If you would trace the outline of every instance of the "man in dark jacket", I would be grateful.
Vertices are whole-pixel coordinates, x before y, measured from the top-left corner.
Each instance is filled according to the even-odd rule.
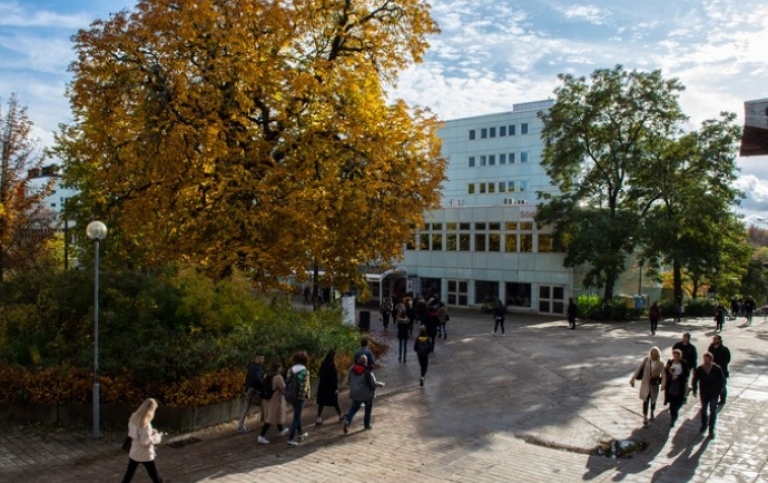
[[[368,366],[368,362],[365,355],[361,355],[358,359],[356,364],[349,370],[348,378],[349,386],[349,395],[352,400],[352,404],[343,422],[343,431],[346,435],[349,425],[351,424],[356,413],[363,404],[365,404],[364,423],[364,427],[367,431],[373,429],[371,422],[373,402],[377,387],[385,386],[383,382],[378,382],[375,377],[372,371]]]
[[[715,430],[717,415],[717,405],[719,396],[725,384],[725,377],[720,367],[713,362],[713,355],[708,352],[703,355],[703,363],[697,367],[693,374],[692,389],[695,397],[700,390],[700,400],[702,405],[701,412],[701,425],[700,432],[703,433],[709,428],[709,437],[715,439]]]
[[[574,297],[569,297],[569,304],[567,310],[567,316],[570,328],[572,330],[576,328],[576,319],[578,316],[578,307],[573,298]]]
[[[375,363],[375,359],[373,354],[368,347],[369,342],[367,338],[362,338],[360,342],[360,348],[355,352],[353,356],[353,360],[358,361],[361,355],[366,356],[367,366],[371,369],[373,369]]]
[[[722,337],[719,335],[714,335],[712,344],[709,346],[708,351],[712,354],[714,363],[721,367],[724,377],[723,387],[719,397],[719,405],[723,406],[726,402],[727,394],[727,380],[729,376],[729,371],[728,367],[731,359],[731,355],[729,349],[722,344]]]
[[[698,360],[697,350],[694,345],[690,343],[691,334],[687,332],[682,335],[682,340],[674,344],[672,350],[679,349],[682,354],[682,359],[686,362],[687,366],[691,370],[697,368]]]
[[[245,399],[238,423],[237,430],[238,433],[246,433],[250,431],[245,425],[245,420],[252,405],[256,405],[259,398],[263,375],[263,370],[264,356],[261,352],[257,352],[254,357],[253,361],[249,364],[245,381],[245,389],[246,387]]]

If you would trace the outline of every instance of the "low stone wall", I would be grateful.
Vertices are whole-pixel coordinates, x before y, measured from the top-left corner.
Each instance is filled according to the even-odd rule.
[[[243,400],[239,399],[198,408],[159,407],[152,425],[164,431],[181,432],[188,432],[229,421],[238,417],[242,408]],[[88,404],[32,405],[17,403],[0,403],[0,420],[18,422],[38,422],[46,424],[73,425],[87,425],[93,422],[93,406]],[[127,424],[128,419],[137,406],[113,405],[100,405],[100,424],[104,427],[120,427]],[[259,408],[252,408],[252,412],[257,412]]]

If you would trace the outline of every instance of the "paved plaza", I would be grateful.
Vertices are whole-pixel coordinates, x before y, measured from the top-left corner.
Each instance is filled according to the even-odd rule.
[[[256,445],[256,432],[236,435],[233,423],[193,434],[201,442],[177,448],[165,444],[158,447],[158,465],[165,482],[392,482],[610,482],[768,482],[768,360],[768,322],[759,317],[747,328],[744,319],[728,322],[722,338],[733,354],[728,403],[719,414],[717,437],[713,441],[699,434],[698,401],[689,398],[674,429],[669,427],[669,414],[660,397],[657,419],[647,427],[642,427],[641,400],[628,383],[631,373],[654,344],[661,349],[665,361],[682,333],[689,330],[700,354],[708,348],[715,324],[708,318],[661,322],[657,335],[651,337],[646,320],[627,323],[585,323],[572,332],[561,319],[509,314],[506,337],[491,335],[492,317],[475,311],[452,312],[447,340],[440,340],[431,361],[425,387],[419,387],[417,358],[411,353],[406,364],[398,363],[395,329],[384,332],[374,317],[372,334],[392,347],[375,374],[388,384],[379,391],[374,408],[374,430],[363,431],[361,410],[346,436],[326,407],[326,426],[314,427],[314,405],[305,411],[305,426],[311,436],[297,448],[286,448],[285,439],[272,436],[269,446]],[[119,433],[93,443],[86,434],[58,433],[44,435],[12,428],[0,434],[0,482],[115,482],[121,479],[128,458],[119,449]],[[589,454],[598,444],[611,439],[647,442],[648,448],[629,459],[615,459]],[[140,466],[134,482],[150,481]],[[345,394],[341,396],[343,410],[350,404]]]

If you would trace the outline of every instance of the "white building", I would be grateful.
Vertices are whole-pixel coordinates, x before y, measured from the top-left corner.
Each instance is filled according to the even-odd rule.
[[[439,133],[443,143],[442,153],[448,161],[441,208],[425,214],[426,227],[416,230],[413,241],[407,247],[402,265],[409,275],[408,287],[419,293],[438,292],[442,300],[450,306],[479,306],[492,299],[502,299],[511,310],[563,315],[569,298],[580,283],[582,275],[563,267],[564,253],[553,253],[551,229],[536,227],[537,192],[557,192],[540,164],[543,147],[541,136],[542,123],[536,114],[552,105],[554,100],[514,104],[513,111],[448,121]]]

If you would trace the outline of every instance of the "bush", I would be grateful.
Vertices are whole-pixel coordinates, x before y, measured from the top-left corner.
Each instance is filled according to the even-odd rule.
[[[579,318],[587,320],[594,320],[598,318],[601,310],[602,301],[599,295],[592,294],[588,295],[581,295],[577,297],[576,302],[578,309]]]
[[[716,300],[709,298],[697,298],[695,299],[689,299],[684,302],[684,316],[693,317],[714,317],[717,304]],[[659,306],[663,317],[670,317],[674,316],[674,301],[670,299],[664,299],[660,301]]]
[[[99,362],[103,398],[108,402],[133,403],[150,394],[169,406],[195,406],[229,400],[242,392],[245,368],[256,350],[264,351],[268,364],[279,359],[286,368],[294,351],[306,350],[311,356],[310,370],[316,371],[329,348],[336,348],[342,362],[358,347],[355,329],[341,324],[341,310],[326,309],[316,312],[296,311],[286,301],[271,303],[254,297],[247,279],[237,275],[222,281],[211,281],[191,267],[180,269],[169,267],[154,274],[131,272],[106,272],[101,275],[99,325]],[[0,374],[0,400],[44,402],[50,398],[58,402],[82,402],[89,400],[92,381],[93,347],[92,275],[84,271],[66,271],[32,279],[15,279],[0,287],[3,297],[0,313],[0,363],[8,365]]]

